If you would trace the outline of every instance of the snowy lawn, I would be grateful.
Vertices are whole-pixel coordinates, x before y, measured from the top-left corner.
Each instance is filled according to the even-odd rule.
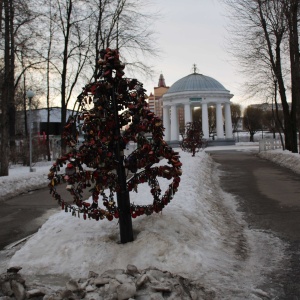
[[[179,189],[174,198],[161,213],[148,216],[143,216],[133,219],[135,241],[127,244],[118,244],[119,236],[118,220],[108,221],[83,220],[63,211],[51,216],[35,235],[31,237],[21,249],[15,253],[10,262],[10,266],[21,265],[21,274],[40,276],[48,275],[77,277],[86,277],[89,271],[101,273],[108,269],[125,268],[129,264],[134,264],[139,268],[156,267],[193,279],[199,279],[209,290],[215,290],[218,296],[231,295],[228,299],[261,299],[255,296],[264,293],[259,288],[264,279],[264,275],[280,267],[284,246],[280,240],[267,233],[249,229],[242,216],[236,209],[236,202],[233,196],[220,190],[218,171],[210,156],[203,152],[197,153],[195,158],[189,154],[180,151],[183,172]],[[10,191],[9,184],[20,193],[22,189],[28,190],[28,184],[36,180],[38,185],[43,184],[49,168],[37,167],[37,172],[25,174],[16,168],[12,169],[9,176],[0,178],[0,190],[3,197]],[[276,155],[276,160],[288,167],[297,165],[300,173],[300,156],[277,150],[259,155],[269,159]],[[130,193],[131,201],[137,204],[149,198],[149,189],[146,184],[139,186],[138,193]],[[248,151],[246,147],[236,146],[242,151]],[[53,201],[50,195],[48,201]]]

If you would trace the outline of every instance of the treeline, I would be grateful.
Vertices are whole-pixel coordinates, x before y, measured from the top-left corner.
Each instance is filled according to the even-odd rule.
[[[226,5],[229,18],[229,43],[228,48],[230,53],[236,58],[243,75],[248,79],[246,83],[246,91],[249,96],[256,96],[268,103],[271,98],[275,99],[274,105],[281,104],[283,115],[283,124],[285,149],[294,152],[298,152],[297,141],[297,130],[299,133],[300,123],[300,59],[299,50],[300,0],[222,0]]]
[[[237,133],[241,131],[245,131],[249,132],[249,141],[252,142],[254,141],[254,135],[258,132],[262,132],[264,131],[272,133],[275,139],[277,132],[281,138],[282,146],[285,150],[285,144],[283,139],[285,130],[284,125],[284,118],[283,111],[281,107],[276,107],[274,101],[272,103],[254,104],[246,107],[242,109],[241,105],[234,103],[231,104],[231,109],[232,129],[233,133]],[[212,139],[214,139],[216,132],[216,121],[217,123],[216,114],[216,107],[211,105],[208,109],[208,122],[209,134]],[[198,121],[202,124],[202,111],[201,107],[198,109],[193,111],[193,120]],[[225,118],[224,107],[223,109],[223,118]]]
[[[40,99],[48,109],[52,106],[54,99],[61,107],[61,127],[65,126],[66,120],[67,108],[85,84],[100,75],[97,63],[100,57],[100,50],[109,47],[119,47],[128,75],[133,70],[138,71],[144,75],[148,75],[152,72],[151,67],[145,63],[144,56],[157,55],[157,50],[154,41],[154,33],[151,29],[155,12],[151,11],[150,3],[144,0],[5,0],[0,0],[0,94],[1,116],[0,132],[1,138],[0,176],[8,175],[9,153],[15,148],[16,124],[16,110],[24,110],[25,126],[25,136],[28,132],[26,114],[28,107],[27,90],[33,90],[39,96],[34,97],[33,105],[37,106]]]

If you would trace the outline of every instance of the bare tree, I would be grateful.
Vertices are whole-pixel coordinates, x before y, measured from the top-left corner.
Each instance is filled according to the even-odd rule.
[[[274,111],[270,110],[263,112],[263,127],[269,131],[273,134],[273,138],[276,138],[276,133],[279,132],[280,128],[278,125],[278,121],[279,122],[283,123],[283,115],[282,110],[278,111],[277,115],[275,115]],[[276,119],[279,118],[279,120]]]
[[[279,113],[279,107],[277,99],[277,80],[274,80],[274,99],[275,109],[274,111],[273,98],[272,101],[272,108],[273,118],[275,121],[277,129],[279,133],[282,146],[283,150],[285,150],[285,146],[284,141],[282,134],[283,131],[284,133],[284,125],[283,127],[284,121],[284,117],[282,113],[282,119]]]
[[[297,128],[298,125],[298,132],[300,133],[300,83],[300,65],[299,42],[299,29],[298,31],[299,21],[300,5],[298,0],[283,0],[283,6],[287,24],[289,36],[289,45],[291,76],[291,91],[292,95],[291,116],[293,125]],[[299,135],[299,148],[300,146],[300,134]],[[297,132],[294,132],[295,136],[297,136]],[[296,118],[296,114],[298,119],[298,124]],[[297,141],[295,147],[297,150]],[[300,147],[299,152],[300,154]]]
[[[254,136],[256,132],[262,129],[262,122],[263,110],[260,108],[254,107],[250,105],[244,110],[244,115],[243,122],[244,128],[246,128],[250,135],[250,142],[254,142]]]
[[[9,154],[9,139],[10,133],[14,133],[10,124],[14,121],[14,30],[13,26],[14,22],[14,11],[13,0],[3,0],[3,16],[2,20],[4,21],[3,33],[4,37],[4,63],[3,80],[1,88],[2,101],[1,102],[1,111],[2,115],[1,122],[1,156],[0,161],[1,165],[0,176],[8,176]]]
[[[7,128],[10,123],[11,134],[2,133],[3,138],[14,137],[14,121],[10,121],[15,117],[14,90],[19,89],[23,92],[23,105],[25,121],[25,134],[26,130],[26,107],[26,90],[30,89],[37,90],[38,86],[35,78],[45,76],[43,86],[45,90],[45,95],[48,111],[50,107],[50,99],[54,97],[49,93],[55,89],[61,96],[61,127],[65,127],[67,108],[71,101],[75,90],[79,92],[78,83],[87,77],[96,79],[97,69],[97,63],[100,57],[100,50],[107,47],[116,47],[122,50],[122,59],[127,65],[128,72],[134,67],[149,75],[152,71],[150,66],[144,63],[145,59],[139,59],[141,55],[157,55],[158,51],[154,46],[154,33],[151,29],[151,22],[153,22],[153,15],[143,5],[149,1],[133,0],[54,0],[50,1],[38,0],[23,1],[19,0],[0,0],[0,29],[4,37],[5,25],[9,17],[5,12],[11,12],[5,8],[12,6],[11,17],[11,38],[9,46],[12,50],[13,55],[5,55],[13,60],[13,75],[11,81],[14,85],[13,89],[5,89],[8,85],[3,83],[1,92],[3,96],[8,92],[12,93],[9,98],[10,107],[3,107],[6,116],[10,115],[9,119],[2,118],[3,123],[1,128]],[[55,72],[61,80],[50,80],[50,72]],[[0,43],[5,49],[4,42],[9,39],[3,39]],[[9,68],[4,66],[4,71],[9,72]],[[7,83],[7,77],[4,76],[3,81]],[[1,153],[8,153],[6,148]],[[48,112],[48,124],[50,121],[50,116]],[[3,65],[5,60],[3,51]],[[50,25],[46,29],[46,23]],[[1,146],[5,147],[5,141]],[[93,48],[90,47],[93,41]],[[48,152],[48,160],[50,156]]]
[[[8,163],[10,151],[14,151],[15,141],[16,108],[15,97],[15,93],[23,77],[23,86],[26,81],[24,76],[27,70],[40,63],[33,60],[34,52],[33,48],[35,36],[34,31],[30,26],[33,20],[38,17],[29,7],[34,7],[36,2],[16,0],[3,0],[0,5],[1,11],[1,34],[5,38],[0,40],[1,50],[0,58],[3,59],[4,75],[3,83],[1,87],[2,91],[2,100],[1,107],[3,115],[2,122],[2,129],[1,156],[1,175],[8,175]],[[23,87],[24,93],[26,88]]]
[[[216,107],[214,106],[209,106],[208,109],[208,117],[209,123],[208,121],[209,130],[209,134],[212,135],[213,139],[216,131]]]
[[[241,106],[238,104],[236,104],[232,103],[230,107],[231,107],[231,116],[232,122],[233,132],[237,132],[238,130],[238,126],[241,119]]]
[[[120,49],[122,54],[122,60],[126,63],[128,72],[133,70],[138,71],[146,76],[151,75],[152,69],[150,65],[146,63],[144,59],[141,59],[141,54],[144,56],[157,56],[159,52],[158,48],[154,46],[155,44],[154,35],[154,31],[151,30],[154,17],[157,18],[159,14],[151,12],[151,10],[146,8],[151,4],[144,0],[90,0],[91,6],[94,13],[92,16],[93,21],[92,24],[93,35],[92,44],[93,42],[92,56],[95,63],[95,68],[93,74],[95,79],[100,75],[98,62],[100,58],[100,50],[109,47]]]
[[[57,27],[55,39],[58,43],[53,51],[58,54],[56,58],[51,60],[51,64],[60,76],[61,111],[61,129],[65,126],[66,122],[67,108],[72,96],[73,91],[77,83],[81,73],[88,62],[88,56],[91,36],[89,30],[85,25],[88,21],[91,12],[86,8],[86,1],[76,0],[56,0],[52,3],[50,3],[53,7],[52,21],[56,23]],[[64,148],[63,143],[62,146]]]
[[[216,110],[215,106],[209,106],[208,109],[208,119],[209,135],[211,135],[213,139],[216,131]],[[202,107],[200,107],[198,108],[193,110],[193,120],[196,122],[200,122],[201,125],[202,123]]]
[[[252,94],[258,94],[271,97],[273,94],[273,88],[274,76],[277,81],[284,117],[284,128],[286,149],[297,153],[297,130],[295,120],[294,100],[292,98],[292,110],[289,104],[286,90],[289,85],[291,76],[289,58],[289,31],[287,25],[287,7],[285,4],[288,0],[271,0],[267,1],[259,0],[252,0],[248,1],[238,0],[223,0],[231,10],[229,14],[236,16],[232,25],[233,40],[234,40],[233,52],[240,62],[242,69],[251,79],[248,84]]]
[[[48,19],[49,25],[48,23],[49,36],[47,40],[48,41],[46,59],[46,99],[47,115],[46,136],[46,142],[47,158],[49,162],[51,160],[50,145],[50,141],[49,137],[50,131],[50,86],[51,64],[51,59],[52,47],[54,36],[54,31],[55,29],[53,20],[52,5],[52,1],[50,0],[49,3],[49,10],[47,13],[49,17]]]

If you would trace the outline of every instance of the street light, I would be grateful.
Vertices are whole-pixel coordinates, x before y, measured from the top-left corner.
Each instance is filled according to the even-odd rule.
[[[26,95],[29,100],[29,162],[30,172],[34,172],[34,169],[32,167],[32,129],[31,127],[32,123],[31,106],[31,101],[35,94],[33,91],[29,90],[28,90],[26,94]]]

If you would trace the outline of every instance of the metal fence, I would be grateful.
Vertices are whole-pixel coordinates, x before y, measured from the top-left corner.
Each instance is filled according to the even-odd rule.
[[[280,140],[272,139],[263,139],[259,141],[259,152],[264,151],[279,149],[282,149],[282,145]]]

